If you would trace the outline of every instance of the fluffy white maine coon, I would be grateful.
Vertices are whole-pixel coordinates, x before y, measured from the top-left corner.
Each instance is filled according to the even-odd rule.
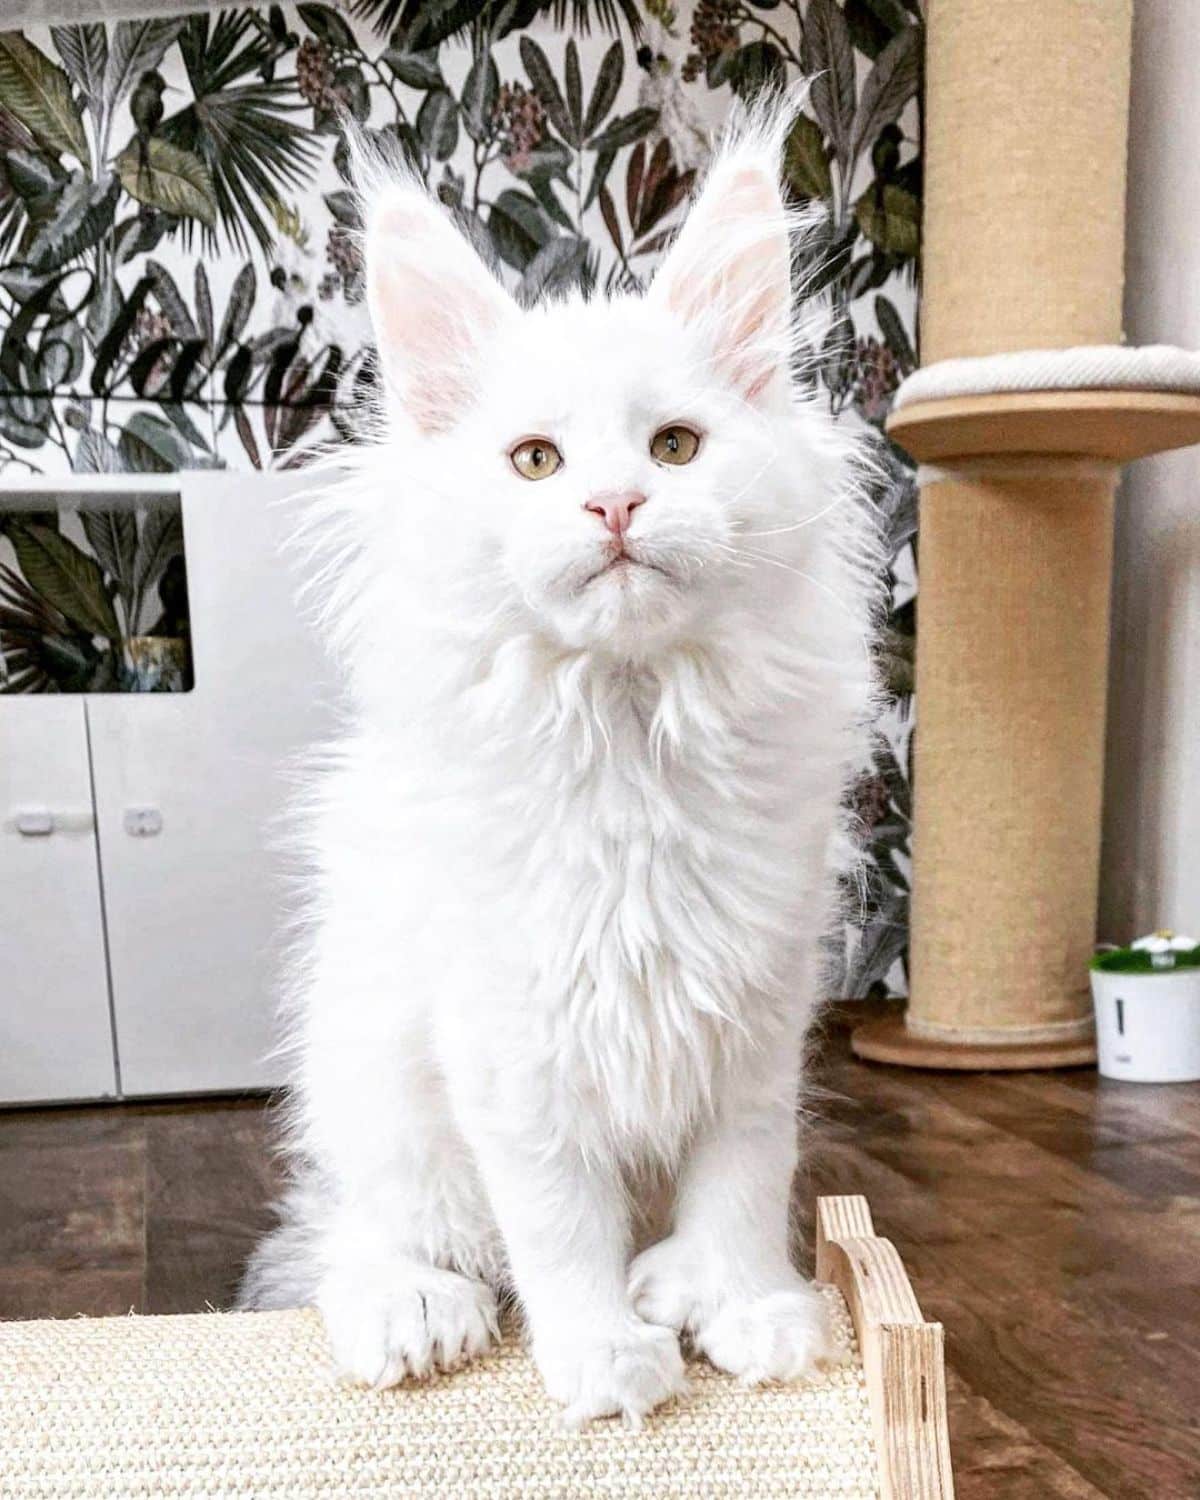
[[[546,1386],[574,1423],[614,1413],[631,1423],[685,1387],[680,1335],[720,1367],[751,1381],[803,1377],[828,1353],[821,1299],[790,1263],[788,1225],[803,1041],[821,987],[819,944],[833,917],[839,806],[849,766],[860,760],[872,695],[867,650],[871,559],[853,442],[792,379],[791,223],[778,187],[784,112],[745,122],[718,152],[704,188],[648,293],[517,306],[418,182],[377,170],[365,183],[367,286],[389,406],[383,430],[324,504],[343,521],[345,550],[325,549],[329,628],[350,680],[351,726],[317,785],[307,838],[311,913],[296,989],[291,1191],[246,1276],[245,1306],[318,1305],[343,1374],[380,1387],[479,1355],[497,1335],[497,1292],[515,1291]],[[666,1185],[670,1208],[654,1232],[645,1206]]]

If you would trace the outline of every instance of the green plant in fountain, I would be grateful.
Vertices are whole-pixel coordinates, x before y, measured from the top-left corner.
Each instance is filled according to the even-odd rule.
[[[1175,934],[1166,928],[1136,941],[1126,947],[1100,952],[1091,962],[1091,968],[1102,972],[1156,975],[1169,974],[1179,969],[1200,968],[1200,947],[1192,938]]]

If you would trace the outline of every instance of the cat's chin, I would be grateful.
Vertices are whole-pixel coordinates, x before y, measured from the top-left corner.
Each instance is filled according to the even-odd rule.
[[[568,590],[547,603],[546,614],[563,643],[575,649],[602,648],[624,655],[640,656],[670,641],[678,633],[690,613],[685,591],[678,580],[661,565],[625,556],[612,561],[574,581]]]

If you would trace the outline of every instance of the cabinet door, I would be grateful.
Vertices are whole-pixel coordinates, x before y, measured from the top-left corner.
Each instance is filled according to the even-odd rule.
[[[297,751],[329,734],[331,697],[322,654],[294,604],[294,578],[281,553],[296,513],[285,497],[305,481],[294,476],[213,474],[171,476],[182,497],[194,680],[191,692],[93,697],[89,710],[117,1037],[123,1090],[132,1096],[273,1086],[280,1080],[280,1064],[268,1057],[275,1043],[280,940],[287,910],[286,870],[278,849]]]
[[[0,1103],[70,1100],[115,1095],[116,1089],[96,839],[93,823],[84,699],[41,694],[0,697]]]

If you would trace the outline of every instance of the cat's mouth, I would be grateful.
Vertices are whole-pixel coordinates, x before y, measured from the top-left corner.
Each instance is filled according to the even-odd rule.
[[[623,575],[641,572],[655,572],[672,581],[672,575],[661,565],[643,556],[638,555],[629,550],[627,546],[622,545],[612,552],[604,563],[585,578],[579,587],[583,589],[603,577],[612,576],[620,579]]]

